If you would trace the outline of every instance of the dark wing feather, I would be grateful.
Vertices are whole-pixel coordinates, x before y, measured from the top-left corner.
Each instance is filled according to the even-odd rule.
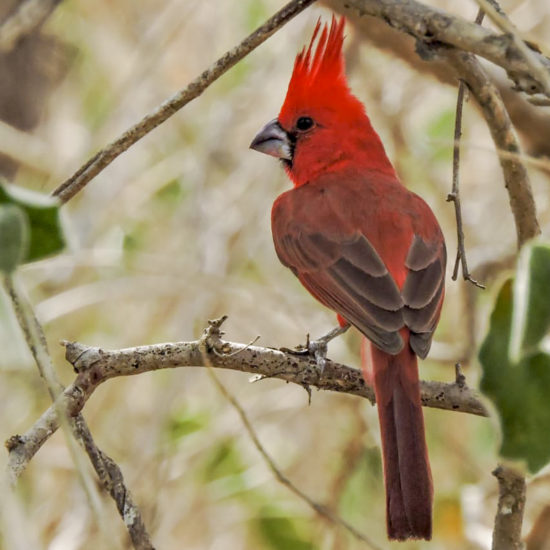
[[[419,357],[425,358],[429,351],[433,334],[438,321],[444,293],[444,276],[446,260],[446,252],[443,240],[427,243],[416,234],[407,255],[406,263],[409,271],[402,290],[402,296],[405,303],[404,314],[405,323],[411,331],[410,344],[412,348]]]
[[[339,242],[317,232],[309,234],[302,231],[289,233],[280,238],[277,252],[282,262],[289,267],[293,268],[304,285],[324,304],[337,312],[372,340],[374,344],[389,353],[397,353],[402,349],[403,341],[398,331],[404,326],[403,311],[404,303],[398,287],[378,254],[363,234],[356,234]]]

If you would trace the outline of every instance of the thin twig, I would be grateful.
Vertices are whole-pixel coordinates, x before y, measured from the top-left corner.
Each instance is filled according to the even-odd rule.
[[[481,109],[497,149],[515,223],[518,240],[518,247],[522,246],[526,241],[540,234],[540,228],[537,220],[536,207],[527,171],[521,160],[521,150],[519,142],[508,113],[498,90],[476,58],[471,54],[448,48],[440,48],[437,53],[442,57],[447,59],[456,72],[459,79],[465,82],[478,103]]]
[[[76,434],[74,420],[67,415],[66,409],[58,398],[62,393],[64,389],[56,377],[44,334],[42,328],[31,307],[22,293],[18,289],[13,274],[4,274],[3,279],[4,288],[11,302],[13,310],[28,347],[33,357],[40,375],[43,379],[53,404],[58,423],[62,427],[68,449],[98,525],[102,527],[101,508],[95,484],[91,478],[82,460],[72,434]],[[10,484],[14,485],[18,477],[15,470],[8,465],[7,473]],[[6,445],[10,451],[11,446],[18,443],[16,439],[10,438]]]
[[[135,503],[129,490],[126,486],[122,472],[120,468],[113,459],[98,448],[94,441],[91,433],[82,415],[77,415],[75,422],[79,434],[79,438],[85,449],[104,489],[106,489],[114,500],[120,515],[127,529],[135,550],[155,550],[142,518],[140,511]]]
[[[0,53],[8,53],[14,48],[18,41],[26,36],[39,27],[40,27],[61,1],[62,0],[23,0],[16,8],[13,13],[4,20],[0,25]]]
[[[62,202],[66,202],[76,195],[81,189],[121,154],[155,128],[161,124],[200,94],[228,70],[266,40],[281,27],[316,0],[292,0],[234,48],[228,51],[186,87],[164,102],[153,111],[92,157],[67,180],[53,191],[53,195],[59,197]]]
[[[86,451],[103,487],[113,498],[130,536],[135,550],[155,550],[144,525],[140,511],[133,501],[130,493],[124,484],[124,480],[120,469],[113,460],[99,449],[95,444],[89,428],[80,412],[76,415],[69,415],[67,403],[63,398],[65,389],[56,377],[43,330],[30,305],[16,287],[12,275],[4,275],[4,287],[11,300],[15,314],[42,378],[44,379],[50,395],[54,402],[51,408],[56,418],[56,425],[49,435],[60,425],[64,428],[68,447],[96,518],[96,522],[101,530],[103,525],[100,503],[95,485],[83,463],[71,434],[81,443]],[[9,452],[8,475],[13,485],[27,464],[20,451],[25,442],[25,437],[14,436],[5,444]],[[44,427],[38,423],[41,436],[50,430]],[[108,540],[108,535],[103,533],[104,540]]]
[[[473,278],[470,273],[468,267],[465,249],[465,243],[459,187],[460,144],[460,140],[462,133],[462,116],[464,97],[466,89],[464,82],[460,80],[458,89],[456,110],[453,153],[452,191],[447,195],[447,201],[453,202],[455,212],[457,236],[457,251],[453,270],[452,279],[457,281],[459,267],[462,266],[462,278],[480,288],[484,289],[486,287]]]
[[[318,514],[333,523],[342,527],[359,540],[365,543],[374,550],[382,550],[365,535],[325,506],[315,501],[300,489],[284,475],[262,444],[245,411],[236,398],[223,384],[215,373],[210,357],[210,352],[216,349],[221,335],[220,328],[221,323],[219,319],[208,324],[199,343],[199,348],[209,375],[218,390],[237,412],[253,444],[260,454],[277,480],[303,501]]]
[[[470,282],[476,286],[483,289],[484,285],[473,279],[468,269],[465,246],[459,185],[460,149],[460,142],[462,134],[462,118],[464,99],[466,88],[464,82],[460,79],[458,88],[455,120],[453,154],[452,191],[447,197],[447,201],[453,202],[455,211],[457,235],[457,250],[452,279],[457,281],[459,266],[462,265],[462,273],[463,279]],[[480,25],[484,16],[483,10],[479,10],[475,22]]]
[[[525,477],[515,469],[509,466],[500,465],[492,473],[497,478],[499,489],[499,495],[493,533],[493,537],[492,550],[521,550],[523,546],[521,535],[526,496],[526,490]]]

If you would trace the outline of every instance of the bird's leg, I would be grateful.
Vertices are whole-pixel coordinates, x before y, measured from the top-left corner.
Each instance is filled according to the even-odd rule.
[[[351,325],[347,324],[345,325],[336,327],[323,336],[315,340],[310,340],[309,335],[308,336],[306,345],[308,354],[315,358],[319,371],[319,376],[322,376],[325,367],[328,348],[328,343],[335,338],[345,333]]]
[[[351,325],[347,324],[336,327],[323,336],[315,340],[311,340],[308,333],[306,337],[306,345],[299,344],[296,348],[292,349],[284,347],[280,348],[281,351],[288,353],[299,355],[309,355],[315,358],[319,371],[319,376],[322,375],[326,362],[326,356],[329,342],[347,331]]]

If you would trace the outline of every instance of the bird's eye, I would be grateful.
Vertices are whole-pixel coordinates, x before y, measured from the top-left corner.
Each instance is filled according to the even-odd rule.
[[[313,119],[309,117],[301,117],[297,120],[296,124],[296,128],[301,131],[305,131],[313,127],[314,123]]]

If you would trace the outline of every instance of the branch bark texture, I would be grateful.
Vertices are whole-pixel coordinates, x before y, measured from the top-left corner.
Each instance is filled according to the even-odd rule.
[[[504,68],[517,87],[529,94],[542,93],[550,97],[550,89],[546,84],[546,79],[542,82],[533,75],[531,61],[532,57],[546,73],[550,74],[550,59],[533,50],[530,59],[526,59],[524,53],[517,47],[514,36],[508,33],[499,34],[460,17],[413,0],[345,0],[345,5],[355,8],[362,15],[369,15],[383,19],[390,25],[426,44],[444,44],[482,57]]]
[[[526,496],[526,485],[524,476],[513,468],[505,466],[499,466],[493,471],[493,475],[497,478],[499,490],[499,494],[493,534],[492,550],[522,550],[523,546],[521,534]]]
[[[169,368],[208,366],[201,350],[201,340],[191,342],[169,343],[115,350],[106,350],[77,343],[65,342],[67,360],[72,364],[77,374],[76,379],[66,388],[56,404],[52,405],[25,434],[13,436],[8,442],[9,456],[8,468],[15,477],[19,476],[42,445],[57,429],[59,424],[56,411],[61,407],[71,416],[77,416],[97,387],[108,379]],[[308,388],[313,385],[319,389],[341,392],[363,397],[374,403],[374,390],[366,384],[360,370],[327,360],[323,375],[319,377],[316,360],[311,357],[269,348],[239,344],[211,337],[208,340],[208,364],[218,368],[234,370],[254,374],[258,378],[277,378]],[[423,381],[421,385],[422,403],[426,406],[484,416],[489,414],[474,390],[463,384]]]
[[[499,158],[504,177],[516,228],[518,247],[522,246],[526,241],[540,234],[540,229],[537,219],[536,205],[527,171],[521,160],[521,151],[520,144],[501,96],[497,88],[489,78],[479,62],[473,55],[455,50],[441,49],[442,52],[456,71],[459,78],[464,81],[478,102],[491,133],[494,142],[499,154]]]

